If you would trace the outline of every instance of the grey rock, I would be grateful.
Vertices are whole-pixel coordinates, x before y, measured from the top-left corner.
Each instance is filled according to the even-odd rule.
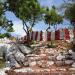
[[[73,63],[75,61],[71,60],[65,60],[65,64],[69,65]]]
[[[73,68],[75,68],[75,61],[72,65]]]
[[[22,50],[23,53],[28,53],[26,54],[31,53],[32,49],[22,44],[20,46],[18,43],[18,47]]]
[[[30,66],[32,67],[36,65],[36,61],[32,61],[34,62],[29,63],[29,67]]]
[[[75,61],[75,52],[73,52],[72,55],[72,59],[74,59]]]
[[[18,65],[16,66],[20,66],[25,65],[25,63],[27,59],[26,55],[24,54],[28,54],[32,52],[31,51],[32,49],[22,44],[11,44],[11,45],[7,50],[6,57],[6,61],[9,61],[10,63],[10,67]],[[26,60],[25,61],[25,59],[26,59]]]

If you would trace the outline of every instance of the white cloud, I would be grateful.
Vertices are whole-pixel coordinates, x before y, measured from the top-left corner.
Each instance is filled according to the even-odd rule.
[[[25,31],[23,30],[23,26],[21,21],[15,21],[13,22],[14,26],[13,24],[14,32],[13,33],[17,35],[23,36],[26,35]]]

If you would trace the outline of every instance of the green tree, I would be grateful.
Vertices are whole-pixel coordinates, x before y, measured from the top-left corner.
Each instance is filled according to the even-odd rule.
[[[47,32],[49,28],[50,30],[50,26],[52,26],[54,26],[63,22],[63,17],[57,13],[55,7],[54,6],[50,9],[48,8],[46,9],[47,11],[44,17],[44,21],[48,26],[49,24],[49,26],[46,30]],[[53,46],[53,43],[51,39],[51,46]]]
[[[28,40],[27,38],[28,41],[29,39],[29,33],[37,22],[41,20],[43,11],[44,11],[43,8],[42,8],[37,0],[7,0],[7,4],[8,2],[9,6],[5,7],[10,10],[8,11],[12,11],[16,16],[17,17],[22,20],[23,26],[24,31],[26,32]]]
[[[50,9],[48,8],[46,9],[47,11],[44,17],[44,22],[48,25],[50,26],[46,29],[46,32],[49,28],[50,29],[51,24],[53,26],[59,24],[63,22],[63,17],[57,13],[55,7],[54,6]]]
[[[66,8],[65,13],[65,18],[68,19],[75,29],[75,3]]]
[[[1,32],[3,30],[5,30],[7,32],[12,32],[13,30],[12,25],[13,27],[13,25],[12,21],[8,21],[5,16],[5,11],[4,4],[0,2],[0,34],[2,37]]]
[[[65,12],[63,12],[64,14],[64,18],[69,21],[70,21],[71,25],[75,28],[75,0],[62,0],[65,2],[57,9],[60,9],[61,12],[61,10]]]
[[[0,34],[0,38],[4,38],[5,37],[10,38],[11,36],[11,34],[7,33],[3,33],[5,34]]]

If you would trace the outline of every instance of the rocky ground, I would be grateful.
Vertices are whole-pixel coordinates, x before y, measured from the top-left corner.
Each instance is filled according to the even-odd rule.
[[[15,74],[20,75],[35,75],[31,73],[33,73],[40,75],[40,73],[43,73],[42,75],[46,75],[47,74],[43,74],[46,73],[49,75],[49,74],[54,75],[54,73],[62,73],[63,75],[67,74],[65,75],[70,75],[70,73],[71,73],[75,74],[75,52],[72,51],[70,45],[71,47],[71,44],[66,42],[67,41],[56,41],[53,45],[52,49],[51,47],[48,43],[50,42],[40,42],[40,43],[36,45],[35,49],[32,51],[30,51],[30,48],[28,54],[26,50],[28,49],[27,47],[20,47],[23,45],[19,46],[19,49],[23,50],[21,52],[17,51],[19,52],[15,52],[16,49],[14,47],[14,53],[13,51],[17,63],[15,65],[13,64],[11,64],[15,66],[9,70],[5,72],[9,75],[17,75]],[[27,48],[25,51],[25,49],[22,48]],[[30,73],[32,74],[29,74]],[[66,74],[63,74],[64,73]]]

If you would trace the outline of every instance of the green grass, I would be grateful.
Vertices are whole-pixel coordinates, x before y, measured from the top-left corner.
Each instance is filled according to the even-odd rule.
[[[5,63],[3,59],[0,59],[0,68],[3,68],[5,65]]]

